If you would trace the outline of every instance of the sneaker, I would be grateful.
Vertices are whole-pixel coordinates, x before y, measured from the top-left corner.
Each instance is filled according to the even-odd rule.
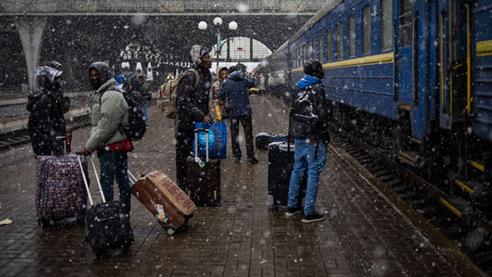
[[[305,223],[310,223],[323,221],[325,219],[325,215],[317,214],[319,213],[315,212],[314,213],[307,215],[306,215],[302,218],[302,222]]]
[[[234,163],[239,164],[241,159],[237,157],[235,157],[233,158],[234,162]]]
[[[250,157],[252,158],[248,158],[248,163],[251,164],[257,164],[258,162],[258,160],[254,157]]]
[[[302,213],[302,209],[298,208],[288,208],[287,212],[285,214],[286,217],[292,217],[298,214]]]

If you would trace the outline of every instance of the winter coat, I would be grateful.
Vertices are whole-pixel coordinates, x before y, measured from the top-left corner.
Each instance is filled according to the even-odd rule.
[[[35,94],[28,97],[27,109],[30,113],[28,121],[28,130],[33,150],[36,155],[58,155],[63,154],[65,139],[57,138],[58,137],[66,137],[66,127],[64,113],[68,111],[69,107],[69,101],[68,97],[63,97],[62,91],[53,91],[39,90]]]
[[[299,90],[294,98],[293,106],[297,98],[310,104],[307,106],[311,113],[315,120],[301,116],[297,116],[294,109],[291,113],[290,120],[290,133],[294,138],[305,139],[309,139],[312,141],[319,141],[320,139],[326,144],[328,144],[330,139],[328,130],[329,124],[329,108],[325,93],[324,87],[320,79],[306,74],[296,85]],[[311,91],[310,93],[306,94],[307,91]]]
[[[196,78],[195,73],[188,71],[182,76],[178,86],[177,109],[177,124],[179,129],[186,130],[190,130],[194,128],[194,121],[201,121],[203,117],[209,114],[209,95],[211,87],[211,74],[209,69],[204,67],[199,63],[198,65],[194,67],[200,75],[200,80],[195,89]]]
[[[88,150],[93,151],[104,146],[105,145],[126,140],[126,136],[120,127],[123,126],[128,125],[128,106],[121,92],[115,90],[115,79],[110,79],[103,84],[90,98],[91,112],[91,124],[92,128],[90,137],[85,146]]]
[[[221,100],[225,103],[225,110],[226,114],[230,117],[234,117],[249,116],[252,114],[252,110],[250,101],[249,96],[248,89],[255,85],[255,81],[251,79],[245,77],[241,71],[234,71],[222,85],[220,89],[220,96]]]

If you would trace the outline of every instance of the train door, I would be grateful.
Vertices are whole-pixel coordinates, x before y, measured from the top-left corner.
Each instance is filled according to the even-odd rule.
[[[400,107],[409,107],[413,106],[416,99],[415,86],[414,80],[416,80],[415,64],[414,57],[418,57],[415,53],[417,49],[416,49],[414,41],[416,41],[415,34],[416,27],[415,20],[416,16],[413,8],[415,0],[398,0],[397,19],[396,38],[395,53],[395,66],[396,70],[395,83],[395,96],[398,100]]]
[[[467,35],[467,12],[466,1],[456,0],[441,0],[439,4],[438,26],[439,46],[439,84],[440,106],[440,128],[453,129],[461,127],[464,123],[466,105],[467,79]]]

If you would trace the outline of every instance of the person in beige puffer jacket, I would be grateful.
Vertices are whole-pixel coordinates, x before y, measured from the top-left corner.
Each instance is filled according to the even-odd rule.
[[[93,151],[97,151],[100,163],[100,179],[102,188],[107,202],[113,200],[113,184],[115,179],[119,186],[119,198],[124,208],[125,212],[130,213],[130,207],[131,191],[127,172],[128,166],[127,152],[131,151],[133,148],[131,141],[127,137],[123,130],[122,126],[128,125],[128,106],[121,92],[117,91],[115,87],[115,81],[111,76],[111,72],[109,66],[102,62],[94,62],[89,68],[89,73],[91,85],[96,91],[90,96],[91,116],[91,134],[81,154],[90,155]]]

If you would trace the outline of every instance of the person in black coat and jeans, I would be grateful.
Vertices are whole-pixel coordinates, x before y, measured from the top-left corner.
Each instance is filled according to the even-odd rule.
[[[233,153],[233,156],[235,163],[239,163],[241,158],[241,152],[238,139],[239,129],[239,124],[241,123],[245,133],[248,163],[253,164],[259,163],[255,157],[253,137],[252,114],[252,110],[248,90],[255,85],[255,80],[246,77],[245,67],[241,63],[230,69],[231,74],[225,82],[221,86],[219,95],[225,106],[225,111],[230,120],[231,141]]]
[[[53,61],[47,65],[38,67],[35,75],[37,88],[32,92],[28,96],[27,110],[29,111],[28,127],[28,131],[35,156],[48,155],[60,155],[64,153],[64,149],[66,138],[66,125],[64,115],[69,109],[70,103],[69,98],[63,96],[60,77],[62,73],[61,66],[58,62]]]
[[[187,186],[186,173],[187,175],[187,167],[186,160],[192,151],[192,145],[194,138],[194,126],[195,122],[202,121],[208,124],[211,120],[209,114],[209,93],[211,88],[212,80],[210,69],[212,65],[212,59],[207,48],[199,45],[194,45],[190,52],[193,64],[193,67],[185,72],[178,86],[177,110],[176,125],[176,171],[177,183],[182,189],[186,190]]]

